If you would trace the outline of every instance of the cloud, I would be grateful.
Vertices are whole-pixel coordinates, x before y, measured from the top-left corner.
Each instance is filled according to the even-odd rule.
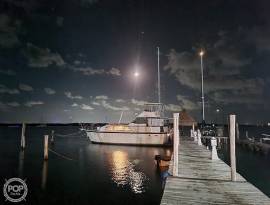
[[[134,99],[131,99],[131,103],[138,106],[144,106],[144,105],[148,103],[146,101],[142,101]]]
[[[44,88],[44,90],[48,95],[52,95],[56,93],[56,91],[50,88]]]
[[[16,75],[16,72],[10,69],[4,70],[5,69],[0,69],[0,74],[8,75],[12,76]]]
[[[101,104],[105,109],[107,109],[115,111],[126,111],[130,109],[126,106],[118,107],[112,105],[106,101],[104,99],[103,101],[102,99]]]
[[[93,110],[94,108],[89,105],[83,104],[79,107],[81,107],[81,109],[86,110]]]
[[[8,108],[6,104],[0,101],[0,110],[5,112],[8,111]]]
[[[33,89],[30,85],[24,84],[19,84],[19,89],[23,91],[33,91]]]
[[[56,18],[56,25],[60,27],[62,27],[63,26],[64,18],[65,17],[59,16]]]
[[[44,5],[39,1],[33,0],[26,0],[22,1],[14,0],[1,0],[7,3],[8,5],[9,3],[9,7],[18,8],[22,9],[24,13],[25,12],[29,14],[40,7],[40,6]]]
[[[76,103],[74,103],[70,106],[75,107],[80,106]]]
[[[213,100],[217,103],[226,105],[233,104],[239,104],[258,105],[262,105],[265,103],[266,103],[262,96],[260,95],[259,97],[257,93],[252,94],[243,92],[238,90],[237,90],[232,93],[227,91],[217,92],[212,93],[209,97],[209,98]]]
[[[95,75],[106,75],[104,74],[116,76],[121,76],[121,74],[120,70],[116,68],[112,68],[109,70],[100,69],[96,69],[89,67],[83,67],[79,68],[71,66],[69,67],[72,71],[77,72],[79,72],[83,74],[84,75],[88,76]]]
[[[82,61],[76,60],[72,63],[75,65],[78,65],[82,63],[80,62]]]
[[[13,19],[9,16],[5,14],[0,14],[0,46],[4,48],[11,48],[20,44],[20,42],[17,36],[18,31],[19,33],[21,23],[19,20]]]
[[[238,98],[234,91],[238,93],[247,93],[244,95],[254,97],[256,92],[258,97],[263,92],[265,84],[265,80],[262,78],[255,75],[251,76],[247,73],[252,65],[253,59],[245,51],[248,46],[256,44],[254,41],[247,41],[247,33],[240,30],[234,33],[222,32],[218,32],[218,40],[208,46],[204,58],[204,89],[207,95],[212,96],[212,99],[216,99],[215,98],[213,93],[220,92],[231,92],[231,98]],[[197,52],[189,51],[176,52],[173,48],[168,55],[168,62],[164,69],[174,76],[179,83],[195,92],[199,93],[201,89],[201,80],[200,59]],[[182,99],[181,105],[191,108],[196,108],[192,104],[184,99]]]
[[[183,109],[190,110],[195,110],[200,108],[201,107],[197,104],[199,103],[194,103],[194,102],[188,99],[187,98],[186,96],[178,95],[177,96],[177,100],[178,100],[180,105]]]
[[[45,103],[41,101],[29,101],[25,103],[25,106],[28,107],[32,107],[38,105],[42,105]]]
[[[81,0],[81,6],[85,7],[89,7],[98,2],[100,0]]]
[[[40,48],[30,43],[27,43],[27,47],[24,51],[24,54],[28,60],[28,64],[30,67],[45,68],[53,64],[58,65],[56,66],[61,66],[65,65],[65,61],[63,59],[60,54],[56,53],[52,53],[49,48]]]
[[[9,105],[7,106],[15,107],[19,107],[21,105],[17,102],[9,102],[5,104]]]
[[[98,106],[102,105],[98,102],[94,101],[93,101],[92,104]]]
[[[95,99],[100,100],[107,100],[108,98],[108,96],[104,95],[98,95],[100,96],[96,96]]]
[[[119,69],[112,67],[114,68],[111,68],[108,72],[107,70],[107,74],[109,74],[117,76],[121,76],[121,73]]]
[[[65,94],[67,98],[74,99],[78,99],[79,100],[83,99],[83,97],[79,95],[75,96],[73,96],[71,92],[64,92],[64,94]]]
[[[120,103],[124,103],[127,102],[123,99],[116,99],[115,102]]]
[[[0,93],[14,94],[18,94],[21,92],[17,89],[13,89],[9,88],[2,84],[0,84]]]
[[[173,112],[178,112],[182,110],[182,107],[179,105],[172,104],[168,104],[166,105],[165,106],[165,110]]]

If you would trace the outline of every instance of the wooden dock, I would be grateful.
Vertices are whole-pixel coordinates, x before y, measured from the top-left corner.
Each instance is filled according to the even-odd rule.
[[[191,141],[187,139],[180,139],[180,142],[178,158],[178,176],[172,176],[168,177],[166,183],[161,203],[162,205],[173,204],[171,205],[182,204],[231,204],[240,205],[244,204],[246,205],[251,204],[270,205],[270,199],[258,189],[244,179],[241,175],[237,174],[235,183],[231,181],[231,171],[229,166],[219,159],[215,160],[211,160],[211,151],[207,150],[204,146],[198,146],[196,142]],[[173,162],[171,162],[170,171],[172,175]]]

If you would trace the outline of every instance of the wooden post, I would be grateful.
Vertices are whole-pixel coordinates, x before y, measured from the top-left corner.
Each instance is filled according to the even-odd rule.
[[[197,142],[198,140],[198,135],[197,131],[192,132],[194,133],[194,142]]]
[[[46,188],[48,174],[48,161],[44,161],[43,163],[42,174],[41,187],[44,191]]]
[[[215,137],[212,137],[211,140],[211,148],[212,146],[211,155],[211,159],[213,160],[217,160],[218,158],[216,147],[217,146],[217,142]]]
[[[199,129],[197,131],[198,141],[198,145],[201,146],[202,144],[201,137],[201,133]]]
[[[25,149],[25,136],[26,124],[24,123],[22,124],[21,139],[21,149]]]
[[[174,159],[173,172],[173,176],[178,176],[178,156],[179,140],[179,113],[175,113],[173,114],[174,120],[174,147],[173,151],[174,157],[173,155]]]
[[[231,179],[232,181],[236,181],[236,162],[235,145],[235,131],[236,119],[236,115],[230,115],[230,154],[231,170]]]
[[[54,144],[54,130],[52,130],[51,133],[51,141],[50,139],[51,144]]]
[[[44,160],[48,160],[48,140],[49,136],[48,135],[44,135]]]

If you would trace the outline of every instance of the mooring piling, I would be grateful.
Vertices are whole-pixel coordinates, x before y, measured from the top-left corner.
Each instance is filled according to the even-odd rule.
[[[44,160],[48,160],[48,140],[49,136],[48,135],[44,135]]]
[[[54,130],[51,131],[51,136],[50,143],[53,144],[54,144]]]
[[[211,159],[213,160],[217,160],[218,158],[216,146],[217,146],[217,142],[215,137],[212,137],[211,140],[211,148],[212,146],[211,155]]]
[[[173,155],[174,159],[173,164],[173,176],[178,176],[178,157],[179,141],[179,113],[175,113],[173,114],[174,120],[174,138],[173,142],[174,140]]]
[[[21,149],[25,149],[25,143],[26,145],[25,140],[25,136],[26,124],[24,123],[22,124],[21,137]]]
[[[231,170],[231,179],[232,181],[236,181],[236,163],[235,146],[235,131],[236,119],[236,115],[231,115],[229,116],[230,124],[230,136],[229,134],[230,140],[230,154]]]
[[[47,161],[43,161],[42,174],[41,187],[44,191],[46,188],[47,183],[48,171],[48,161],[46,160]]]
[[[197,131],[198,141],[198,145],[201,146],[202,144],[201,137],[201,133],[199,129]]]

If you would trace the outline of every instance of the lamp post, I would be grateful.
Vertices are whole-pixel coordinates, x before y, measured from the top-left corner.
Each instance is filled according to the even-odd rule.
[[[220,109],[218,107],[216,110],[216,123],[218,126],[218,121]]]
[[[202,106],[202,123],[204,126],[205,122],[205,109],[204,94],[204,82],[203,67],[203,58],[204,52],[202,49],[199,54],[200,55],[201,63],[201,90]]]

